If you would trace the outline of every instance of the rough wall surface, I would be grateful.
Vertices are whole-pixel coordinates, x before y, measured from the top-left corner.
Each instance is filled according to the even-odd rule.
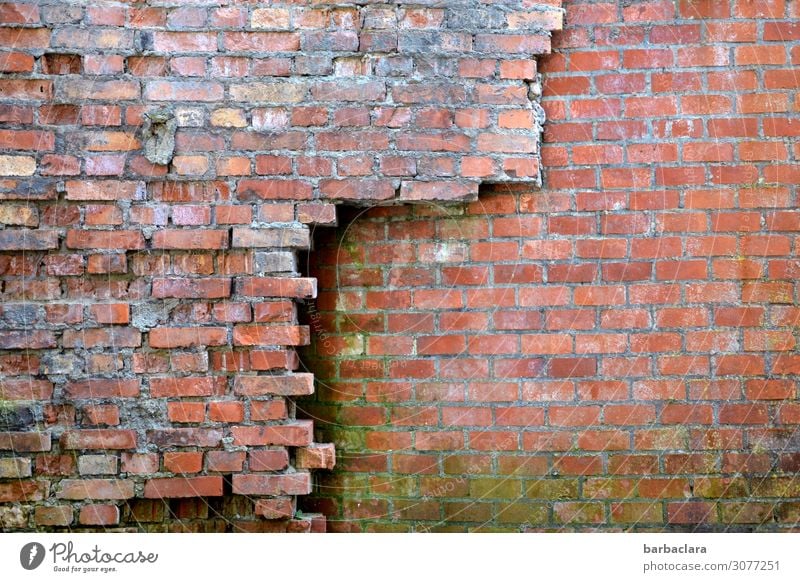
[[[311,422],[296,419],[291,397],[313,392],[313,376],[296,372],[295,347],[309,341],[308,327],[298,325],[295,301],[315,296],[315,281],[299,276],[295,252],[309,246],[309,224],[334,222],[336,201],[474,200],[479,181],[537,181],[541,114],[535,55],[549,51],[550,30],[561,27],[560,1],[325,2],[309,1],[226,3],[204,1],[98,2],[0,2],[0,275],[3,279],[0,312],[0,519],[3,529],[132,527],[139,529],[297,531],[324,528],[324,520],[296,513],[295,498],[311,491],[311,470],[332,467],[333,447],[313,442]]]
[[[554,34],[554,54],[541,60],[547,118],[543,151],[544,191],[499,186],[467,206],[374,209],[326,236],[311,263],[321,291],[310,317],[316,352],[303,357],[321,380],[315,402],[302,406],[317,419],[322,438],[336,443],[339,463],[310,506],[326,513],[330,530],[342,531],[605,529],[795,530],[800,516],[800,458],[797,331],[798,323],[800,135],[800,2],[779,0],[568,1],[564,32]]]

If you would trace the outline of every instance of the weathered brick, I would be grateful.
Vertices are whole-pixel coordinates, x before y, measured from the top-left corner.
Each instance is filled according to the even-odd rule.
[[[116,231],[105,231],[67,230],[66,244],[68,248],[81,249],[101,249],[116,250],[123,249],[132,250],[143,249],[145,246],[145,242],[141,232],[120,230]]]
[[[251,450],[248,454],[248,461],[251,471],[278,471],[286,468],[289,463],[289,457],[286,449],[266,449],[262,450]]]
[[[308,248],[310,243],[309,238],[309,231],[304,228],[278,228],[252,229],[241,227],[233,227],[232,236],[231,248],[273,247],[282,248]]]
[[[309,493],[311,489],[310,474],[305,471],[287,475],[253,475],[241,474],[233,476],[233,491],[238,494],[247,495],[304,495]]]
[[[72,524],[74,519],[72,506],[66,505],[59,505],[57,506],[44,506],[36,507],[34,511],[34,521],[37,526],[66,527]]]
[[[154,348],[166,348],[189,347],[201,345],[214,346],[223,345],[227,343],[227,329],[219,327],[180,327],[166,328],[162,327],[152,329],[149,333],[149,345]]]
[[[12,156],[2,155],[0,158],[0,175],[5,176],[30,176],[34,174],[37,167],[35,158],[27,156]]]
[[[155,398],[168,397],[216,396],[223,395],[226,389],[227,383],[225,377],[183,378],[150,378],[150,395]]]
[[[157,454],[150,454],[128,453],[123,452],[121,456],[121,472],[125,473],[140,474],[144,474],[157,473],[159,469],[159,459]]]
[[[90,504],[81,507],[78,520],[80,524],[87,525],[99,525],[103,526],[110,525],[115,525],[119,523],[120,517],[119,507],[115,505]]]
[[[99,305],[93,305],[90,310],[96,321],[102,324],[125,324],[129,323],[130,309],[128,304],[101,304]]]
[[[262,277],[258,278],[243,278],[237,281],[237,292],[246,296],[269,297],[312,298],[316,296],[316,282],[313,278]]]
[[[0,432],[0,450],[9,450],[17,453],[47,451],[51,451],[51,437],[50,433],[12,432]]]
[[[22,379],[5,379],[0,382],[0,399],[8,401],[25,400],[49,400],[53,394],[53,386],[51,382],[44,380]]]
[[[248,325],[236,325],[234,328],[233,339],[235,345],[305,345],[309,343],[309,336],[307,327],[289,326],[270,326]]]
[[[137,438],[135,431],[129,430],[93,429],[91,430],[83,430],[67,431],[62,434],[60,441],[62,448],[70,450],[79,449],[136,449]]]
[[[175,297],[176,298],[197,298],[216,299],[229,297],[231,288],[230,279],[167,279],[159,278],[153,280],[152,295],[157,298]]]
[[[145,84],[143,96],[147,101],[162,101],[173,102],[188,101],[211,102],[222,101],[224,94],[224,88],[222,84],[215,82],[181,81],[149,81]]]
[[[412,201],[435,200],[439,201],[462,200],[469,200],[474,199],[477,195],[477,183],[462,183],[446,182],[403,182],[400,194],[400,200]]]
[[[155,444],[161,447],[178,446],[186,446],[213,447],[218,446],[222,438],[222,434],[221,430],[211,429],[177,428],[172,429],[152,430],[147,431],[147,436],[148,442]]]
[[[65,479],[60,482],[59,487],[56,493],[56,497],[60,499],[69,499],[73,500],[94,499],[125,500],[134,497],[134,482],[130,480],[106,479],[87,479],[83,480]]]
[[[128,327],[114,327],[110,328],[102,328],[75,330],[65,330],[62,339],[63,347],[74,348],[88,348],[97,347],[132,348],[141,346],[141,333],[136,328]]]
[[[44,230],[40,231],[17,229],[5,229],[0,232],[0,250],[7,251],[42,251],[57,248],[58,244],[58,233],[55,231],[50,231]]]
[[[297,455],[297,467],[303,469],[333,469],[335,464],[335,450],[332,444],[315,444],[308,447],[298,448]]]
[[[22,478],[32,477],[31,460],[27,458],[0,458],[0,478],[7,479],[24,479]]]
[[[5,482],[0,483],[0,503],[41,501],[48,495],[49,489],[49,483],[46,481],[24,480],[15,480],[17,481]]]
[[[246,457],[246,453],[242,451],[210,451],[206,453],[206,467],[208,471],[213,471],[227,473],[237,473],[242,471]]]
[[[210,249],[220,249],[227,248],[228,244],[228,232],[220,230],[160,230],[155,233],[153,237],[153,247],[159,249],[195,250]]]
[[[82,475],[115,475],[117,472],[117,457],[106,455],[83,455],[78,458],[78,472]]]
[[[277,82],[272,83],[255,82],[246,84],[235,84],[230,87],[231,100],[238,102],[280,104],[292,104],[301,102],[305,99],[308,92],[307,84],[301,83]]]
[[[320,181],[320,192],[323,198],[333,200],[372,200],[376,201],[387,200],[394,197],[395,193],[395,189],[392,181],[368,179],[329,179]]]
[[[264,445],[303,446],[311,445],[313,424],[309,421],[296,421],[291,424],[274,426],[238,427],[232,427],[231,431],[234,438],[234,442],[239,445],[249,445],[253,446]]]
[[[179,477],[156,479],[149,480],[145,485],[144,498],[175,498],[198,497],[208,497],[221,496],[223,492],[223,482],[221,476],[205,476],[201,477]]]
[[[313,375],[302,373],[285,376],[237,376],[234,383],[234,393],[239,395],[248,396],[277,395],[286,396],[308,395],[313,393]]]
[[[275,499],[260,499],[256,501],[255,513],[265,519],[288,519],[294,515],[294,505],[290,498],[277,498]]]

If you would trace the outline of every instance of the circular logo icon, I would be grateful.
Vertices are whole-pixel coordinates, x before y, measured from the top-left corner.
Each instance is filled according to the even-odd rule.
[[[20,562],[22,567],[27,570],[33,570],[39,567],[42,563],[46,554],[44,546],[42,544],[35,542],[30,542],[23,546],[20,552]]]

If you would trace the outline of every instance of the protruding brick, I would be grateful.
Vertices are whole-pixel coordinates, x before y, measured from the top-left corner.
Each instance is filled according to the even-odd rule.
[[[255,514],[269,520],[288,519],[294,515],[294,505],[290,498],[276,498],[274,499],[260,499],[256,501],[255,510]]]
[[[310,446],[297,449],[297,467],[305,469],[323,469],[332,470],[335,464],[335,449],[332,444],[327,443],[323,444],[314,444]]]

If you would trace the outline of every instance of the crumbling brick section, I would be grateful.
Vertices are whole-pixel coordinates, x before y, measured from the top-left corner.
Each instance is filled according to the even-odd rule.
[[[561,26],[560,0],[486,2],[455,0],[414,4],[309,1],[217,4],[203,1],[145,3],[45,2],[0,3],[0,272],[3,298],[0,314],[0,517],[3,529],[128,527],[147,530],[309,531],[325,529],[323,517],[297,514],[296,497],[311,492],[313,470],[332,468],[333,446],[314,443],[312,421],[296,419],[292,397],[313,392],[313,376],[298,372],[294,348],[309,342],[309,329],[297,323],[296,301],[316,296],[315,281],[298,273],[295,251],[309,247],[309,225],[335,222],[335,203],[475,199],[480,181],[539,181],[540,91],[534,56],[550,50],[550,31]]]

